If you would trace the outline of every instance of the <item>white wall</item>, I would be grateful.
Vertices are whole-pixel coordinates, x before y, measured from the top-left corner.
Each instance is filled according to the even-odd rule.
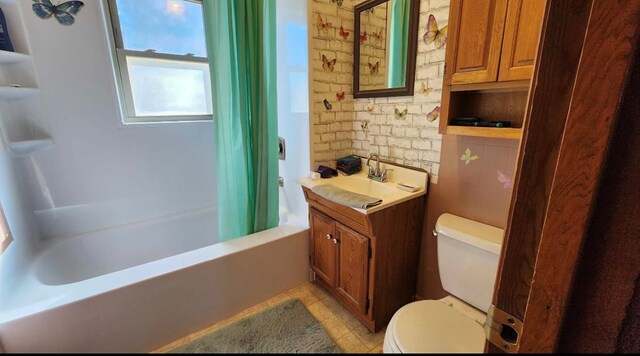
[[[20,175],[29,185],[29,202],[35,213],[44,237],[68,235],[153,218],[184,211],[208,207],[216,203],[214,166],[215,160],[213,124],[209,122],[134,126],[122,126],[117,101],[113,71],[103,10],[103,1],[89,0],[77,15],[74,26],[62,26],[53,18],[42,20],[31,11],[32,1],[18,1],[29,40],[40,91],[40,101],[49,133],[56,143],[53,149],[37,153],[31,162],[26,161]]]
[[[298,0],[277,0],[277,21],[278,91],[278,134],[286,140],[286,159],[279,161],[280,176],[284,178],[284,187],[280,189],[280,202],[281,208],[285,208],[303,222],[307,221],[307,206],[300,185],[296,183],[296,178],[307,175],[310,167],[309,132],[308,77],[308,68],[307,49],[308,41],[307,2]]]

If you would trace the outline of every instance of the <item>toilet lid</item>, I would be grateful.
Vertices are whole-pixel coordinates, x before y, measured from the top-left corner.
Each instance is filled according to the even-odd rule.
[[[392,331],[396,343],[403,353],[415,352],[426,353],[480,353],[484,351],[485,340],[484,329],[478,322],[442,302],[433,300],[426,300],[406,305],[396,312],[394,327]]]

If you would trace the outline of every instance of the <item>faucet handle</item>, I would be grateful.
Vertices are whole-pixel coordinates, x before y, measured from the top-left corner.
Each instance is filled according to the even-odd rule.
[[[385,169],[380,173],[381,181],[383,182],[387,181],[388,177],[387,178],[388,172],[393,171],[393,169]]]
[[[371,166],[368,166],[368,176],[370,177],[375,175],[375,168]]]

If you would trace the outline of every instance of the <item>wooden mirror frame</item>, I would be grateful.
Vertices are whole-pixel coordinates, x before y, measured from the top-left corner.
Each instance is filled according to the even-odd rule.
[[[414,92],[416,63],[419,14],[420,0],[410,0],[410,16],[407,55],[407,70],[405,83],[405,87],[369,90],[360,90],[359,74],[360,64],[360,34],[361,30],[360,21],[360,14],[364,11],[391,0],[369,0],[355,6],[354,11],[354,40],[353,95],[354,98],[388,97],[397,96],[413,96]]]

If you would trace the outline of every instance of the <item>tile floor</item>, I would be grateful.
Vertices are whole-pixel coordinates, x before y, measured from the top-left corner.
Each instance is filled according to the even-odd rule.
[[[374,334],[365,327],[332,296],[320,287],[311,282],[270,299],[258,305],[244,311],[230,318],[217,323],[210,327],[182,338],[153,352],[154,353],[163,353],[199,337],[212,332],[230,323],[252,314],[259,312],[271,306],[286,300],[294,298],[299,298],[312,315],[316,318],[339,347],[346,353],[382,353],[382,346],[384,338],[384,330]]]

